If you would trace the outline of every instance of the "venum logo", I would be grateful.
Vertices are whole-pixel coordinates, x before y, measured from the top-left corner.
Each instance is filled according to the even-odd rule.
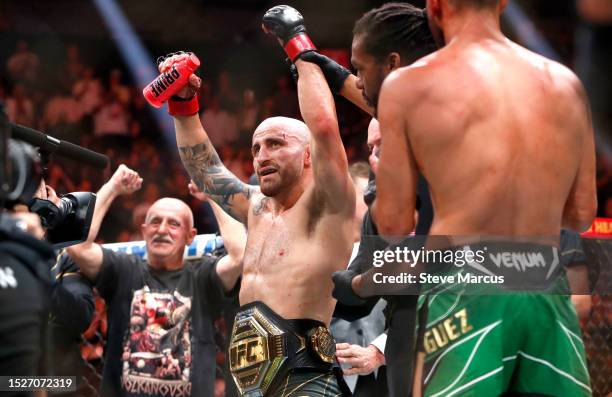
[[[541,252],[500,252],[502,253],[489,254],[490,258],[499,269],[503,266],[507,268],[514,268],[518,271],[524,272],[529,268],[543,268],[547,266],[546,260]]]
[[[0,288],[6,289],[7,288],[16,288],[18,284],[16,279],[14,275],[13,269],[9,267],[4,267],[6,268],[0,268]]]

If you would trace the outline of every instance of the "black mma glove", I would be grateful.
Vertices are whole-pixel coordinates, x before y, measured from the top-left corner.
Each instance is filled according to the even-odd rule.
[[[264,15],[262,21],[262,27],[265,32],[274,35],[281,43],[289,59],[293,62],[303,53],[316,50],[316,48],[307,35],[302,15],[295,9],[286,5],[280,5],[269,9]]]

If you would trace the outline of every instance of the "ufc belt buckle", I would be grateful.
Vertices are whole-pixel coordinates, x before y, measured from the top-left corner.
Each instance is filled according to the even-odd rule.
[[[335,341],[329,330],[326,327],[320,326],[313,330],[310,334],[310,342],[312,347],[314,351],[319,357],[323,361],[331,364],[334,362],[335,348]]]
[[[240,312],[237,317],[233,327],[229,351],[229,357],[230,371],[239,390],[241,395],[252,397],[264,396],[272,382],[279,372],[282,365],[288,358],[287,343],[287,332],[281,329],[256,307],[252,307]],[[301,344],[298,352],[306,348],[304,338],[298,336]]]

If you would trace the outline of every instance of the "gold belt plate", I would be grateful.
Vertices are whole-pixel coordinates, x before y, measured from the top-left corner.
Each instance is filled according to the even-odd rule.
[[[238,316],[233,326],[229,351],[229,357],[230,371],[239,390],[241,395],[258,396],[264,396],[288,356],[286,344],[286,333],[269,320],[258,308],[251,308]],[[301,337],[303,349],[305,344]]]

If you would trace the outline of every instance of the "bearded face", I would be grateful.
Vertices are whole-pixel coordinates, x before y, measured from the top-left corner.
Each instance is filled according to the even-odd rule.
[[[283,192],[291,189],[300,182],[303,176],[308,150],[307,141],[300,136],[277,127],[259,130],[253,135],[252,151],[254,168],[260,184],[261,193],[269,197],[274,197]]]

